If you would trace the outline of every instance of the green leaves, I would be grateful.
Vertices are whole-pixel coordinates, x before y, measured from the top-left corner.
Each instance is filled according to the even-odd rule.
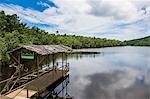
[[[147,37],[139,39],[132,40],[128,41],[125,41],[126,45],[137,46],[150,46],[150,36]]]
[[[7,61],[8,60],[8,56],[6,52],[7,52],[7,49],[5,39],[0,37],[0,60]]]

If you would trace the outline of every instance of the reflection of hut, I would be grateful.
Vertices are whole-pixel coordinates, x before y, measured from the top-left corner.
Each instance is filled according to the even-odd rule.
[[[12,66],[16,67],[16,72],[8,79],[4,81],[0,82],[1,83],[7,82],[3,89],[0,93],[6,95],[10,97],[19,90],[21,90],[15,97],[21,95],[19,94],[23,94],[27,95],[23,97],[36,97],[42,95],[43,97],[43,93],[47,93],[47,87],[49,91],[50,90],[54,90],[58,85],[69,77],[68,70],[69,72],[69,62],[68,64],[66,60],[64,63],[63,53],[66,53],[72,51],[72,49],[68,47],[61,45],[31,45],[27,46],[23,46],[15,49],[9,52]],[[55,60],[55,55],[58,53],[62,53],[62,57],[61,68],[59,65],[61,64],[57,63],[56,65]],[[47,63],[50,59],[52,62],[52,67],[51,65],[50,67],[48,62],[46,68],[42,68],[43,64],[45,64],[46,61]],[[68,82],[67,80],[66,83]],[[34,91],[34,95],[33,93]]]

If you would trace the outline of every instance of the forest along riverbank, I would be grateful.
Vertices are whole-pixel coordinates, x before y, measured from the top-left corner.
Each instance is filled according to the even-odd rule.
[[[93,48],[91,48],[87,49],[74,49],[72,52],[72,54],[100,54],[102,52],[96,51],[88,50]]]

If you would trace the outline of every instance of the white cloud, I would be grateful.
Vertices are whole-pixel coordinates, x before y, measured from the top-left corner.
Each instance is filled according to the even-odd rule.
[[[47,31],[54,31],[58,30],[62,31],[66,33],[76,33],[77,35],[94,36],[113,38],[122,39],[129,39],[141,37],[148,35],[150,35],[150,30],[147,29],[150,28],[150,23],[147,21],[150,21],[150,0],[97,0],[53,0],[53,1],[58,7],[59,8],[51,7],[50,7],[46,9],[42,12],[37,11],[26,8],[20,7],[20,6],[4,4],[0,4],[0,10],[4,10],[8,13],[12,14],[13,13],[17,13],[20,17],[21,19],[29,21],[29,22],[39,24],[37,23],[44,24],[56,24],[59,26],[56,28],[43,28]],[[121,27],[119,26],[114,28],[114,26],[118,25],[119,24],[129,24],[125,27]],[[101,34],[101,33],[105,33],[106,34]],[[44,2],[42,2],[43,6]],[[49,5],[44,5],[47,6]],[[141,10],[144,9],[146,10]]]
[[[39,1],[41,2],[37,2],[37,5],[40,5],[46,7],[50,7],[50,5],[46,3]]]
[[[9,4],[11,5],[5,4],[0,4],[0,10],[4,10],[7,14],[17,14],[21,19],[26,20],[32,23],[42,23],[43,22],[43,18],[42,20],[43,17],[43,14],[37,11],[29,9],[26,9],[20,6]]]
[[[53,7],[52,7],[50,8],[49,8],[45,10],[44,9],[44,13],[53,15],[57,14],[57,8]]]
[[[136,8],[135,5],[134,5],[127,0],[116,0],[118,1],[110,0],[104,0],[106,1],[102,0],[96,0],[93,2],[92,0],[88,0],[90,5],[91,5],[92,8],[91,13],[97,16],[111,16],[117,19],[126,19],[128,20],[134,18],[134,19],[138,17],[138,13]]]

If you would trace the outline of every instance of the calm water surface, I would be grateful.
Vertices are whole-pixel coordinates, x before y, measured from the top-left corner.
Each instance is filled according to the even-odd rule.
[[[101,52],[101,54],[74,54],[69,58],[70,66],[70,84],[69,88],[70,90],[70,94],[76,99],[150,99],[150,47],[115,47],[111,48],[89,49],[85,49],[89,51],[94,51]]]

